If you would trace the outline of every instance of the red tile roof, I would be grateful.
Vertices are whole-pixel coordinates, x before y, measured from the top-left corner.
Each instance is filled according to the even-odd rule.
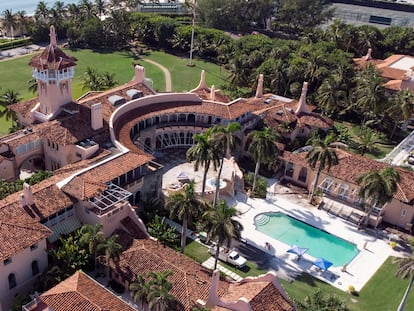
[[[58,46],[50,44],[45,48],[41,54],[35,56],[30,60],[29,65],[41,71],[53,69],[51,70],[61,70],[66,68],[75,66],[77,59],[74,57],[68,55],[61,50]]]
[[[46,305],[55,311],[104,311],[133,311],[134,309],[95,281],[84,273],[80,271],[73,275],[39,296],[39,300],[43,303],[37,308],[32,309],[29,311],[43,311],[42,305]]]
[[[375,170],[381,170],[391,166],[389,164],[344,151],[345,150],[336,149],[339,162],[338,164],[330,168],[329,172],[324,172],[330,175],[349,183],[357,185],[356,179],[363,174]],[[401,179],[399,184],[398,191],[395,193],[394,198],[403,202],[412,204],[414,199],[414,172],[409,171],[398,167],[394,167],[399,174]],[[306,166],[306,153],[293,153],[285,151],[281,157],[286,161]]]
[[[40,240],[45,239],[52,233],[49,229],[37,222],[27,218],[27,223],[19,223],[14,219],[6,220],[8,219],[0,219],[0,262],[10,257],[35,244]]]
[[[135,240],[134,245],[123,253],[117,263],[111,262],[111,268],[121,275],[127,282],[133,282],[136,274],[143,275],[150,271],[159,272],[170,270],[174,273],[168,278],[173,284],[170,294],[177,298],[180,306],[177,310],[190,310],[194,306],[197,299],[207,300],[208,292],[211,282],[210,271],[202,267],[191,259],[167,247],[163,247],[160,243],[151,239],[145,239],[143,240]],[[219,294],[222,295],[227,291],[228,283],[220,281],[219,286]]]
[[[246,298],[250,305],[252,311],[294,311],[295,309],[291,302],[290,302],[281,295],[275,286],[270,282],[252,282],[250,283],[236,284],[231,284],[227,293],[221,297],[223,301],[227,302],[232,301],[236,301],[242,297]],[[211,311],[221,311],[228,310],[227,308],[219,307],[214,307]]]

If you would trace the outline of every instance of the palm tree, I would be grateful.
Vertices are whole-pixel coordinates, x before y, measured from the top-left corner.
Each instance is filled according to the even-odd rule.
[[[224,158],[230,156],[232,151],[234,150],[236,146],[241,144],[241,139],[235,133],[241,130],[240,124],[236,122],[232,122],[226,127],[221,125],[217,125],[212,128],[212,139],[221,151],[222,157],[216,181],[216,189],[214,197],[213,206],[214,208],[216,205],[219,193],[220,185],[220,180],[223,167],[224,163]]]
[[[95,0],[95,9],[96,11],[99,15],[99,19],[102,20],[102,14],[103,16],[106,12],[106,5],[105,0]]]
[[[205,185],[207,177],[207,174],[211,164],[213,164],[215,171],[220,160],[218,151],[216,147],[211,140],[211,128],[204,133],[194,135],[194,141],[197,143],[188,149],[186,154],[188,162],[195,161],[194,166],[194,170],[198,171],[200,165],[204,166],[204,169],[202,185],[202,197],[205,193]]]
[[[9,108],[8,106],[16,103],[20,101],[21,99],[19,93],[14,91],[10,89],[7,89],[0,97],[0,107],[2,107],[2,109],[0,112],[0,116],[1,118],[5,118],[7,121],[12,120],[12,128],[17,118],[17,115],[15,111]]]
[[[81,227],[79,231],[80,237],[80,242],[84,244],[84,245],[88,245],[88,247],[90,255],[93,255],[94,263],[94,270],[96,273],[97,248],[97,246],[105,240],[105,236],[102,230],[102,225],[98,223],[94,226],[89,224],[86,224]]]
[[[101,252],[103,251],[107,268],[108,270],[108,276],[109,274],[109,262],[111,259],[114,260],[118,260],[120,255],[122,251],[122,247],[118,242],[118,235],[114,234],[100,243],[97,247],[97,252]]]
[[[321,86],[318,88],[317,93],[316,100],[320,109],[325,112],[329,117],[339,112],[344,105],[345,107],[346,100],[347,98],[346,93],[343,89],[342,81],[336,76],[330,76],[322,82]]]
[[[367,127],[362,127],[358,142],[356,142],[356,148],[360,151],[362,156],[368,151],[369,152],[375,150],[377,142],[376,140],[376,136],[374,131]]]
[[[398,124],[402,121],[406,122],[411,119],[413,111],[414,105],[413,106],[414,100],[414,93],[408,90],[400,90],[393,94],[390,101],[390,105],[386,111],[392,118],[395,121],[394,126],[389,138],[390,140],[394,136],[396,128],[397,128]]]
[[[24,10],[20,11],[19,10],[16,14],[16,25],[18,26],[19,32],[21,35],[25,35],[27,33],[28,23],[28,19]]]
[[[252,189],[252,193],[255,191],[256,183],[261,163],[272,163],[275,159],[279,151],[276,142],[280,138],[273,129],[269,127],[266,127],[262,130],[256,130],[251,132],[248,137],[252,140],[248,148],[248,151],[253,158],[256,164],[254,177]]]
[[[356,179],[356,182],[361,185],[359,196],[365,200],[370,199],[371,204],[367,204],[367,214],[365,218],[364,223],[366,226],[368,223],[369,217],[372,211],[373,206],[381,207],[392,200],[393,197],[398,188],[398,184],[400,180],[400,175],[393,167],[388,167],[380,171],[374,170],[363,174]]]
[[[146,281],[144,277],[140,275],[136,275],[136,277],[135,281],[130,284],[129,289],[131,292],[132,297],[134,301],[135,302],[141,301],[141,307],[142,311],[144,309],[144,305],[148,303],[148,298],[149,288],[150,284]]]
[[[16,19],[12,11],[7,9],[2,12],[2,17],[3,21],[2,23],[4,28],[8,29],[10,32],[9,36],[10,36],[13,41],[14,33],[14,29],[16,25]]]
[[[378,69],[372,64],[368,64],[364,69],[360,70],[356,73],[355,79],[356,86],[353,90],[352,95],[355,101],[355,106],[361,111],[364,116],[363,123],[364,124],[367,118],[376,119],[379,113],[381,113],[386,102],[385,92],[383,86],[384,80],[381,75]]]
[[[37,5],[35,12],[35,19],[43,22],[47,22],[49,17],[49,10],[45,1],[40,1]]]
[[[398,263],[399,267],[397,271],[395,275],[403,279],[410,275],[410,280],[406,290],[402,299],[398,307],[397,311],[403,311],[406,301],[407,298],[411,288],[414,282],[414,256],[412,255],[411,257],[407,258],[395,258],[393,259],[393,263]]]
[[[310,197],[310,202],[312,202],[318,182],[321,170],[326,168],[328,171],[334,165],[338,164],[338,160],[337,155],[334,149],[330,148],[329,146],[332,141],[330,136],[328,136],[323,140],[316,136],[312,141],[312,149],[306,156],[307,160],[307,164],[313,169],[317,168],[317,172],[312,187]]]
[[[103,85],[98,72],[94,69],[88,66],[85,73],[83,78],[81,79],[83,80],[82,89],[86,90],[88,89],[92,91],[98,91],[103,89]]]
[[[167,278],[174,273],[169,270],[165,270],[167,271],[155,272],[149,271],[145,276],[137,275],[135,281],[130,284],[130,289],[132,293],[133,300],[136,302],[141,300],[141,306],[143,310],[145,304],[149,304],[149,310],[161,310],[159,311],[167,310],[171,303],[177,299],[168,293],[172,289],[172,284]]]
[[[37,92],[38,90],[38,84],[36,79],[32,77],[32,78],[27,81],[27,82],[29,86],[28,85],[28,90],[32,92],[33,94]]]
[[[150,284],[147,297],[149,305],[149,310],[157,310],[162,311],[167,310],[171,303],[176,300],[175,297],[170,294],[169,293],[172,288],[172,283],[166,279],[174,273],[168,269],[167,271],[157,272],[150,272],[146,275],[150,278],[149,284]]]
[[[181,234],[181,251],[183,254],[186,244],[186,235],[188,223],[194,218],[199,217],[201,210],[201,202],[196,198],[194,189],[195,185],[194,179],[184,187],[184,191],[177,192],[171,195],[166,198],[166,208],[170,210],[170,217],[175,215],[178,219],[183,221],[182,229]]]
[[[226,202],[224,200],[219,202],[215,208],[211,206],[203,215],[203,219],[205,222],[205,228],[207,232],[208,241],[212,240],[216,241],[217,245],[216,244],[217,249],[216,249],[214,269],[215,271],[217,269],[217,265],[219,252],[221,246],[225,243],[227,247],[231,247],[231,242],[233,238],[239,239],[241,236],[241,231],[243,230],[243,226],[238,221],[232,218],[239,215],[239,213],[236,209],[232,207],[228,207]]]

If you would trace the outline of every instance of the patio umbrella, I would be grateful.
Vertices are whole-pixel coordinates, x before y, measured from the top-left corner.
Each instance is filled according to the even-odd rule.
[[[333,264],[333,263],[323,258],[318,258],[313,262],[313,266],[314,265],[321,269],[325,271],[330,268]]]
[[[308,248],[301,247],[296,245],[293,245],[292,248],[288,249],[287,252],[293,254],[294,254],[300,257],[301,256],[307,252],[308,250]]]

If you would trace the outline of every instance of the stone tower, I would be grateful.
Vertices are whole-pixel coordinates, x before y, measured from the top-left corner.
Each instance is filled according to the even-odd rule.
[[[36,79],[38,86],[39,102],[32,111],[33,115],[33,119],[41,122],[45,122],[54,118],[60,111],[61,106],[72,101],[72,80],[74,76],[74,69],[77,59],[71,56],[66,55],[57,45],[56,34],[54,26],[50,26],[50,43],[41,54],[34,57],[30,60],[29,65],[33,67],[33,72],[32,76]]]

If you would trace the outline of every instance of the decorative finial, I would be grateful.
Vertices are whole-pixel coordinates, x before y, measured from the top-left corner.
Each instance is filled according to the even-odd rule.
[[[257,87],[256,93],[255,97],[257,98],[261,98],[263,95],[263,83],[264,77],[263,79],[263,74],[260,74],[259,77]]]
[[[50,28],[50,35],[49,33],[50,39],[50,44],[54,46],[58,45],[57,44],[57,41],[55,29],[53,25],[51,25]]]
[[[304,82],[303,85],[300,99],[299,100],[297,108],[295,112],[295,114],[299,114],[300,112],[309,113],[309,110],[306,105],[306,99],[308,82]]]
[[[214,101],[215,101],[215,87],[216,86],[212,85],[210,93],[211,93],[210,96],[211,100]]]
[[[366,55],[365,54],[364,60],[367,61],[372,59],[372,54],[371,56],[372,52],[372,50],[373,49],[369,48]]]

